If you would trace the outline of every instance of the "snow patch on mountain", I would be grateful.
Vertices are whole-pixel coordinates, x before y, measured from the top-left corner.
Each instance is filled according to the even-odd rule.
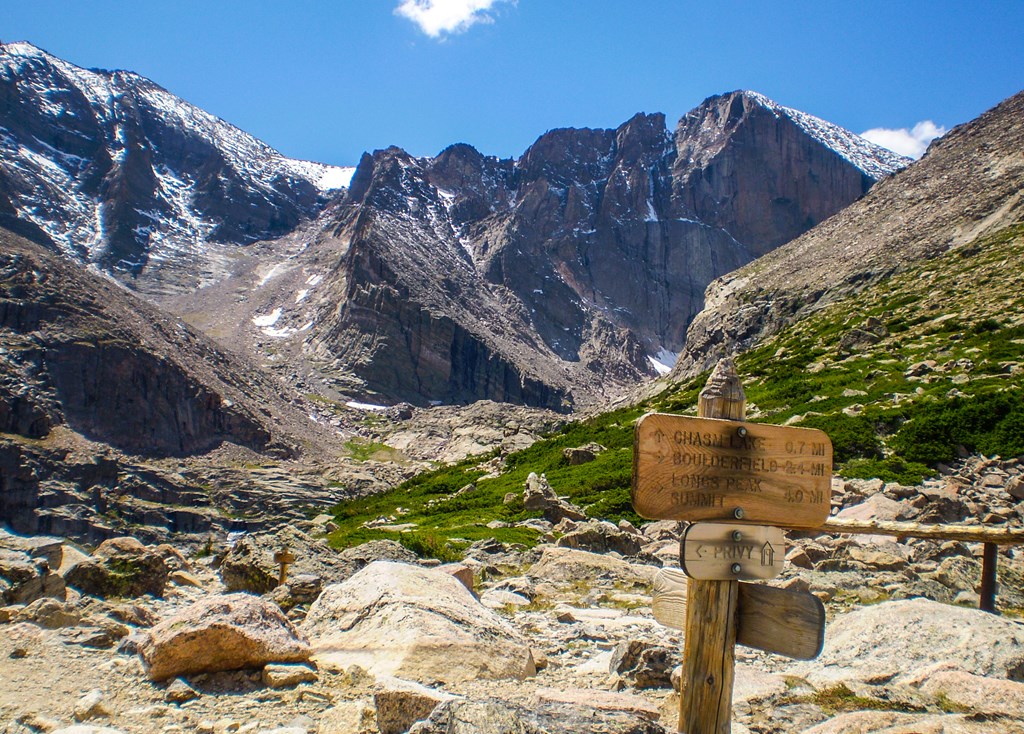
[[[282,314],[282,308],[275,308],[270,314],[254,317],[252,319],[253,324],[258,327],[270,327],[276,324]]]
[[[0,85],[13,94],[6,109],[0,109],[0,181],[7,182],[8,195],[18,218],[35,223],[66,255],[83,262],[108,263],[120,256],[115,269],[137,270],[150,264],[185,264],[191,271],[215,269],[225,244],[247,244],[262,237],[280,236],[282,215],[288,221],[315,214],[321,203],[338,194],[349,185],[355,169],[289,158],[252,136],[130,71],[89,70],[60,59],[26,42],[0,44]],[[128,229],[135,243],[129,247],[124,241],[123,222],[105,222],[104,198],[117,208],[121,218],[124,202],[109,197],[127,197],[130,210],[139,215]],[[233,202],[248,201],[265,211],[263,222],[232,209]],[[122,238],[113,257],[111,237]],[[197,167],[197,156],[204,157],[202,168]],[[129,185],[107,183],[124,179]]]
[[[880,179],[906,167],[913,160],[897,154],[839,126],[804,112],[784,106],[757,92],[745,91],[744,94],[779,116],[787,117],[809,135],[847,160],[872,178]]]

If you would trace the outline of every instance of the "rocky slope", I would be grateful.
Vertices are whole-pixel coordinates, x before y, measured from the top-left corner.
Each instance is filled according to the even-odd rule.
[[[0,44],[0,225],[55,248],[77,261],[91,263],[148,294],[178,293],[219,277],[232,251],[253,241],[282,236],[319,211],[329,196],[339,193],[352,170],[289,159],[246,133],[174,96],[153,82],[127,71],[84,70],[27,43]]]
[[[749,92],[737,92],[710,98],[682,119],[672,135],[662,115],[638,115],[615,130],[567,129],[548,131],[518,160],[498,160],[460,143],[431,158],[414,158],[396,147],[363,156],[345,199],[313,226],[260,251],[260,264],[238,263],[236,277],[172,306],[204,329],[225,321],[242,325],[226,339],[263,352],[267,360],[293,365],[304,360],[317,366],[312,381],[368,401],[459,402],[488,398],[557,409],[606,397],[670,365],[683,342],[686,325],[701,306],[706,283],[807,230],[864,194],[874,182],[907,162],[839,128]]]
[[[311,420],[301,397],[182,323],[130,293],[115,282],[92,273],[42,247],[0,229],[0,520],[19,530],[56,532],[81,538],[106,537],[114,526],[134,523],[153,526],[153,532],[193,532],[209,526],[215,504],[232,513],[248,513],[243,506],[254,504],[252,496],[231,486],[251,472],[239,471],[248,462],[288,461],[306,453],[307,464],[339,454],[345,426],[328,427]],[[303,493],[310,502],[343,496],[346,490],[327,491],[325,476],[304,484],[300,471],[293,481],[266,488],[265,495],[280,495],[263,509],[294,503]],[[234,495],[236,500],[217,502],[217,495]],[[212,466],[198,467],[211,456]]]
[[[204,549],[143,545],[130,537],[110,540],[88,555],[56,538],[0,537],[0,654],[6,674],[0,678],[0,733],[75,732],[90,726],[112,734],[160,731],[397,734],[529,734],[598,731],[614,734],[662,734],[676,730],[683,621],[651,614],[654,579],[664,565],[678,572],[679,524],[659,521],[638,528],[593,520],[560,522],[555,543],[552,523],[535,516],[523,522],[548,533],[535,548],[486,539],[469,546],[460,562],[441,565],[392,541],[376,541],[338,551],[313,535],[331,528],[327,517],[226,541],[219,535]],[[1017,617],[1024,602],[1024,561],[1018,548],[1000,552],[999,616],[973,610],[981,563],[972,544],[810,533],[789,537],[786,570],[770,585],[818,597],[827,609],[825,644],[817,660],[797,661],[738,645],[732,731],[748,734],[841,734],[845,732],[1019,734],[1024,730],[1024,626]],[[947,509],[970,500],[994,511],[1019,501],[1024,474],[1020,462],[971,458],[938,484],[917,486],[834,480],[833,503],[842,516],[883,519],[919,516],[922,495],[945,494]],[[286,547],[294,557],[286,582],[278,585],[275,555]],[[977,492],[982,477],[998,478]]]
[[[1024,92],[1011,97],[973,121],[957,127],[932,145],[923,159],[875,187],[867,196],[801,237],[749,265],[714,282],[707,291],[705,308],[688,330],[686,345],[672,376],[676,379],[709,368],[719,356],[747,349],[816,310],[861,291],[907,268],[961,247],[985,235],[1024,220]]]

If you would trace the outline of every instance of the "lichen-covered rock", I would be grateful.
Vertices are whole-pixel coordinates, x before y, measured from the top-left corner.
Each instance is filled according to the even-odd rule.
[[[138,644],[138,650],[149,679],[158,680],[195,673],[262,667],[268,663],[307,662],[312,649],[277,607],[266,600],[242,593],[205,597],[147,631]]]
[[[72,566],[63,573],[66,583],[84,593],[102,597],[134,597],[146,594],[162,596],[168,580],[168,568],[161,554],[145,546],[134,538],[122,537],[104,541],[90,557]]]

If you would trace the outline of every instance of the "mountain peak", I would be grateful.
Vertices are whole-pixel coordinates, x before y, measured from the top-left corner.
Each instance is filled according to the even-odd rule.
[[[766,96],[754,91],[744,90],[732,94],[737,94],[769,110],[777,116],[785,116],[808,134],[852,163],[866,174],[877,180],[908,166],[912,160],[873,143],[844,128],[815,116],[780,104]]]
[[[0,113],[0,223],[59,249],[67,255],[134,280],[140,289],[160,293],[196,285],[224,271],[223,248],[281,236],[315,214],[350,180],[352,169],[288,158],[261,141],[131,71],[88,70],[62,60],[27,42],[0,45],[0,97],[7,101]],[[163,275],[168,268],[184,270],[169,277]]]
[[[46,55],[51,56],[49,53],[29,42],[20,40],[18,41],[0,43],[0,52],[14,56],[23,56],[30,57]]]

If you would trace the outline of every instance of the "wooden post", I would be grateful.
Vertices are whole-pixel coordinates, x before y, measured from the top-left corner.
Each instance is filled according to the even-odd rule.
[[[286,582],[288,565],[295,561],[295,557],[286,546],[274,554],[274,560],[278,563],[280,568],[279,573],[278,586],[282,585]]]
[[[734,680],[734,650],[736,642],[739,583],[735,581],[705,581],[690,579],[688,583],[679,729],[687,734],[729,734],[731,730],[732,693]],[[745,416],[745,393],[731,359],[721,359],[699,396],[698,416],[708,418],[743,420]]]
[[[981,585],[979,600],[979,609],[991,613],[996,613],[995,601],[997,581],[997,554],[998,546],[993,543],[985,542],[983,548],[983,559]]]

